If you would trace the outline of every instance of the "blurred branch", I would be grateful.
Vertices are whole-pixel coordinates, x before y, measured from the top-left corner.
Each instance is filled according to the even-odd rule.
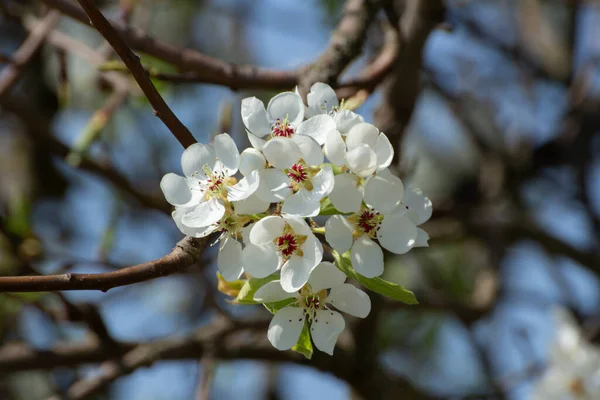
[[[58,22],[61,14],[56,11],[50,11],[39,23],[32,31],[28,37],[21,46],[10,58],[11,62],[0,71],[0,99],[7,95],[10,90],[19,79],[23,70],[26,66],[40,49],[46,38],[47,34]]]
[[[162,121],[181,144],[185,148],[197,142],[191,133],[172,111],[159,93],[146,73],[142,65],[138,56],[134,54],[117,32],[90,0],[78,0],[78,1],[89,17],[91,23],[102,35],[114,49],[129,69],[152,106],[155,114]]]
[[[237,65],[216,59],[192,49],[182,48],[157,40],[138,29],[114,21],[112,25],[117,34],[121,36],[126,43],[134,49],[160,59],[178,67],[182,71],[196,71],[199,81],[227,86],[233,89],[250,88],[267,88],[280,89],[293,87],[296,83],[296,73],[292,72],[262,69],[247,65]],[[46,4],[75,19],[87,25],[91,25],[89,18],[80,8],[67,0],[43,0]]]
[[[143,193],[134,188],[132,185],[123,175],[107,164],[98,163],[87,157],[83,157],[78,167],[83,170],[91,172],[105,178],[117,188],[136,199],[139,203],[147,207],[156,209],[166,213],[171,213],[171,206],[162,198],[156,198]],[[63,159],[71,152],[71,149],[54,137],[52,133],[44,131],[45,125],[38,115],[33,115],[28,107],[19,104],[15,101],[4,102],[0,101],[3,108],[18,116],[35,140],[36,144],[45,148],[50,152]]]
[[[172,274],[180,271],[199,261],[208,242],[208,238],[199,239],[187,237],[177,243],[173,251],[160,259],[110,272],[95,274],[73,274],[69,273],[57,275],[35,276],[0,277],[0,292],[29,292],[71,290],[100,290],[105,292],[112,288],[145,281]]]
[[[420,91],[420,76],[422,65],[422,53],[426,41],[433,29],[444,20],[445,8],[442,0],[432,0],[428,1],[413,1],[407,2],[404,12],[400,17],[399,25],[401,29],[401,33],[398,39],[400,43],[400,54],[384,86],[383,101],[375,113],[376,123],[380,130],[387,134],[398,155],[399,155],[403,133],[409,122]],[[398,10],[404,2],[396,1]]]
[[[381,6],[380,1],[376,0],[347,0],[344,7],[342,18],[332,35],[328,47],[319,58],[311,65],[305,67],[299,81],[300,91],[306,94],[314,82],[321,82],[335,84],[346,66],[359,55],[366,40],[367,30]]]

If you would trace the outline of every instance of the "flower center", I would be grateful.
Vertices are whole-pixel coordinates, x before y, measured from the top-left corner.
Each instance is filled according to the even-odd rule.
[[[219,168],[215,170],[210,169],[206,164],[201,170],[206,174],[206,179],[199,179],[199,190],[204,194],[207,199],[213,197],[221,197],[225,199],[227,198],[227,194],[226,187],[235,184],[235,178],[227,176],[225,172]]]
[[[320,305],[320,300],[319,296],[314,295],[305,298],[305,302],[306,308],[311,309],[319,309]]]
[[[380,214],[379,212],[372,210],[365,210],[359,214],[357,220],[356,224],[359,229],[364,233],[370,236],[374,234],[379,228],[379,225],[381,221]]]
[[[278,248],[285,257],[289,257],[293,254],[298,250],[299,246],[298,242],[293,234],[289,233],[281,236],[276,239]]]
[[[306,181],[307,181],[308,177],[308,174],[304,165],[300,164],[295,164],[289,169],[287,174],[289,178],[293,180],[294,182],[299,183]]]
[[[288,138],[292,136],[296,132],[292,126],[286,118],[282,120],[278,118],[272,126],[272,135],[275,137],[284,137]]]
[[[576,397],[583,397],[586,395],[586,391],[584,383],[582,379],[581,378],[577,378],[570,382],[569,387],[570,392]]]

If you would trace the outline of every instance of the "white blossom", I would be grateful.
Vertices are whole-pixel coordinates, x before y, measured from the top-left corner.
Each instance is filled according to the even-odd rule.
[[[576,323],[565,309],[555,309],[556,335],[552,343],[549,361],[545,372],[532,392],[531,400],[594,400],[600,398],[600,350],[586,341],[582,335]]]
[[[351,262],[356,271],[367,278],[371,278],[381,275],[384,269],[383,251],[379,245],[396,254],[403,254],[409,251],[415,245],[418,234],[416,225],[407,215],[408,209],[401,202],[404,191],[403,185],[400,179],[390,174],[383,176],[379,175],[370,177],[364,185],[364,194],[360,202],[353,203],[351,208],[348,202],[347,212],[353,212],[351,216],[334,215],[327,220],[325,233],[327,242],[340,254],[351,249]],[[354,197],[355,188],[348,184],[348,198]]]
[[[432,203],[430,199],[423,195],[422,191],[417,188],[412,188],[404,192],[404,196],[402,202],[408,209],[406,216],[412,220],[417,226],[417,236],[414,247],[428,247],[429,234],[419,227],[418,226],[424,223],[430,219],[432,215]]]
[[[321,262],[323,254],[323,247],[319,240],[315,237],[307,223],[301,218],[288,215],[275,215],[265,217],[255,223],[249,233],[248,241],[243,251],[244,269],[251,275],[258,278],[262,278],[270,275],[279,270],[281,271],[281,287],[287,292],[291,293],[296,291],[306,284],[314,268]]]
[[[345,284],[346,275],[329,262],[322,262],[313,271],[306,285],[298,292],[290,293],[283,290],[280,282],[276,280],[268,283],[260,288],[254,295],[254,300],[265,303],[270,303],[295,298],[293,303],[277,311],[272,320],[268,329],[268,338],[274,347],[280,350],[286,350],[292,348],[298,341],[306,320],[310,323],[310,333],[315,346],[322,351],[332,355],[339,335],[345,329],[345,321],[339,312],[330,309],[327,305],[332,305],[338,310],[363,319],[369,314],[371,307],[370,299],[366,293],[349,284]]]
[[[234,141],[228,134],[221,134],[216,136],[212,144],[193,144],[183,152],[181,163],[184,177],[170,172],[162,178],[160,185],[167,201],[176,207],[173,217],[178,226],[183,233],[196,237],[206,236],[218,228],[218,223],[225,214],[230,202],[242,201],[247,199],[259,188],[259,176],[258,171],[253,171],[238,182],[233,176],[238,171],[240,156]]]
[[[391,164],[394,154],[393,148],[386,135],[379,132],[378,128],[371,124],[363,122],[352,126],[352,127],[344,137],[339,130],[335,130],[329,131],[326,137],[324,145],[324,152],[328,159],[334,164],[347,167],[351,172],[360,177],[366,177],[375,173],[386,169]]]
[[[248,133],[249,139],[253,147],[264,152],[267,160],[279,169],[290,165],[278,165],[280,161],[276,158],[271,159],[270,157],[277,154],[285,142],[286,152],[294,152],[287,155],[292,159],[292,163],[296,162],[300,157],[293,159],[293,153],[300,155],[298,147],[306,146],[306,139],[311,138],[316,141],[316,145],[322,145],[325,141],[326,133],[337,127],[334,120],[330,115],[317,115],[304,121],[305,107],[300,96],[293,92],[283,92],[272,98],[265,109],[264,104],[255,97],[242,99],[241,116]],[[278,146],[270,143],[273,139],[279,139]]]
[[[351,127],[359,123],[364,122],[364,118],[350,110],[344,109],[344,101],[340,104],[334,91],[328,84],[318,82],[313,84],[307,96],[307,100],[308,106],[306,110],[306,115],[310,117],[318,115],[329,115],[334,119],[335,125],[335,129],[343,135],[347,134]]]

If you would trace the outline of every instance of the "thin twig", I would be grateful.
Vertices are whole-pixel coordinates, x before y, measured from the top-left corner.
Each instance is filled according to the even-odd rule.
[[[181,144],[185,148],[197,142],[191,133],[172,111],[157,90],[145,71],[138,56],[130,49],[118,33],[90,0],[78,0],[78,1],[89,17],[91,23],[102,35],[108,42],[130,70],[133,76],[148,99],[153,108],[155,114],[168,128]]]
[[[208,241],[207,238],[198,239],[187,237],[178,243],[173,251],[160,259],[110,272],[94,274],[73,274],[69,273],[57,275],[0,277],[0,292],[30,292],[72,290],[100,290],[105,292],[112,288],[141,282],[172,274],[185,269],[200,260]]]
[[[23,70],[26,66],[40,49],[46,38],[47,33],[52,30],[60,18],[60,13],[56,11],[50,11],[32,31],[28,37],[17,51],[10,57],[11,63],[9,64],[0,71],[0,98],[8,94],[10,90],[19,79]]]

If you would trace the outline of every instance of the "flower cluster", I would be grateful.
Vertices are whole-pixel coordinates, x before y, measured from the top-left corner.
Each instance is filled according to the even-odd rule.
[[[558,307],[554,312],[556,327],[556,333],[550,349],[550,355],[545,372],[535,387],[531,396],[531,400],[574,399],[592,400],[600,398],[600,350],[585,339],[577,324],[567,310]]]
[[[226,133],[217,135],[212,144],[193,144],[182,155],[182,176],[170,173],[162,178],[161,187],[168,202],[174,206],[173,219],[181,231],[188,236],[203,237],[218,232],[219,251],[217,261],[222,280],[231,288],[238,287],[236,302],[241,303],[264,303],[275,315],[268,331],[269,341],[280,350],[311,346],[309,336],[317,348],[331,355],[345,321],[335,309],[360,318],[366,317],[370,310],[370,300],[366,293],[345,282],[346,276],[354,278],[368,288],[386,295],[393,289],[412,296],[406,289],[378,278],[384,271],[383,248],[395,254],[403,254],[415,247],[427,246],[429,236],[419,226],[430,218],[433,205],[418,189],[405,189],[401,180],[389,171],[395,152],[386,135],[338,101],[334,90],[326,84],[318,83],[311,87],[306,106],[297,92],[284,92],[273,97],[266,106],[256,97],[242,99],[241,114],[251,146],[240,153],[232,138]],[[324,261],[324,246],[316,234],[324,237],[337,265]],[[324,227],[319,227],[311,218],[329,215]]]

